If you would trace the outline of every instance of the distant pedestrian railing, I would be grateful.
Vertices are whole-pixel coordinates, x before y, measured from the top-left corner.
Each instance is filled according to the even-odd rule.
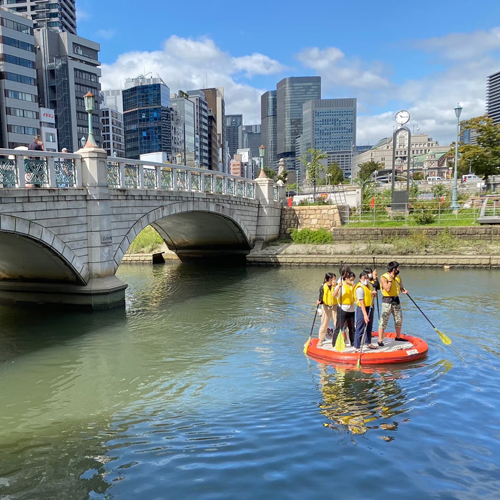
[[[480,215],[479,222],[485,224],[500,223],[500,196],[496,195],[490,195],[485,198],[482,206]]]
[[[81,187],[82,183],[81,176],[81,156],[76,154],[8,149],[0,149],[0,188],[27,188],[32,187],[55,188],[68,188]]]
[[[121,189],[142,189],[180,191],[219,194],[251,199],[255,199],[255,181],[219,172],[179,165],[158,163],[109,157],[108,162],[108,184],[110,188]]]
[[[433,199],[413,199],[406,203],[393,203],[389,200],[376,200],[351,208],[348,225],[353,226],[359,226],[363,227],[370,226],[379,227],[405,225],[468,225],[476,223],[480,217],[481,209],[474,200],[459,204],[458,210],[453,209],[449,199],[442,197],[437,197]],[[498,212],[500,217],[500,203],[498,203]]]

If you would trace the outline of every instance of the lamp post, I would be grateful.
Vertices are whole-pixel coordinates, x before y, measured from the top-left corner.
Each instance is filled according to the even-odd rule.
[[[460,116],[463,108],[458,104],[454,109],[457,119],[457,127],[455,149],[455,157],[454,176],[454,180],[452,198],[452,202],[450,208],[453,210],[458,210],[459,206],[457,201],[458,195],[457,179],[458,167],[458,148],[460,125]]]
[[[265,150],[265,146],[263,145],[262,144],[259,148],[259,154],[261,170],[259,176],[259,178],[267,178],[267,177],[264,170],[264,162]]]
[[[87,142],[85,145],[85,148],[96,148],[98,147],[95,141],[93,133],[92,114],[95,108],[95,97],[90,91],[84,96],[85,108],[88,114],[89,124],[89,130]]]
[[[82,138],[80,140],[81,147],[84,148],[86,143],[86,139],[87,140],[85,136],[82,136]]]

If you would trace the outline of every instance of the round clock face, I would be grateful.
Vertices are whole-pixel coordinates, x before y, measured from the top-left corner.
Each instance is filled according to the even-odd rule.
[[[409,121],[410,117],[410,116],[409,112],[405,110],[402,110],[397,112],[395,118],[397,123],[402,125],[407,123]]]

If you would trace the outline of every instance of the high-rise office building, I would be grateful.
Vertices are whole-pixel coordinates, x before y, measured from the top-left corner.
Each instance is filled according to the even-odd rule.
[[[264,93],[261,97],[261,136],[262,144],[265,148],[264,164],[270,168],[277,170],[277,92],[274,90]]]
[[[106,90],[101,92],[101,96],[102,104],[101,113],[102,133],[103,147],[107,152],[108,156],[121,157],[125,157],[125,145],[123,119],[123,113],[119,110],[123,109],[122,90]]]
[[[215,117],[213,114],[211,109],[208,109],[208,149],[210,161],[210,165],[209,169],[217,171],[219,168],[219,143],[217,131],[217,122]]]
[[[187,92],[189,98],[195,105],[195,162],[198,167],[212,169],[211,160],[209,154],[209,142],[208,119],[208,105],[202,90],[192,90]]]
[[[111,108],[103,107],[101,111],[102,135],[102,139],[103,143],[102,148],[106,150],[108,156],[125,158],[125,144],[123,122],[123,114]]]
[[[218,170],[228,173],[229,169],[229,158],[227,152],[226,124],[225,117],[225,111],[224,90],[223,86],[218,88],[200,89],[204,92],[208,107],[212,112],[213,117],[215,118],[219,149],[218,156]]]
[[[77,33],[75,0],[0,0],[0,5],[13,11],[28,16],[33,20],[35,29],[42,28],[48,28],[57,31],[65,31],[74,35],[78,34]]]
[[[345,98],[343,99],[331,99],[313,100],[306,102],[303,106],[303,118],[302,149],[303,153],[312,148],[329,154],[329,162],[337,161],[345,176],[350,177],[352,154],[355,150],[356,140],[357,98]],[[302,178],[304,178],[304,171],[302,166]]]
[[[183,116],[181,112],[177,106],[171,106],[171,128],[172,162],[178,164],[185,164],[185,153],[184,130],[184,120]]]
[[[493,121],[496,125],[500,124],[500,71],[489,76],[487,80],[487,94],[486,99],[487,115],[494,120]]]
[[[38,47],[36,58],[40,104],[45,107],[55,110],[58,135],[59,147],[74,151],[80,149],[82,141],[88,137],[88,115],[86,111],[83,96],[89,92],[96,96],[96,108],[92,116],[94,137],[98,146],[102,147],[100,112],[100,82],[101,72],[99,58],[100,44],[66,32],[57,32],[47,28],[35,30],[35,41]]]
[[[184,146],[184,150],[182,154],[182,164],[193,167],[195,167],[195,104],[188,98],[189,96],[185,92],[181,92],[178,94],[174,94],[171,98],[171,106],[179,111],[181,115],[183,123]]]
[[[19,146],[28,146],[33,140],[33,136],[40,134],[40,114],[39,110],[35,63],[35,42],[33,34],[33,24],[30,19],[16,14],[6,9],[0,9],[0,143],[1,147],[12,149]]]
[[[232,158],[236,153],[238,149],[243,147],[243,137],[242,133],[243,121],[243,115],[226,115],[225,119],[226,121],[226,134],[229,154]]]
[[[242,129],[243,141],[242,148],[250,149],[250,158],[259,158],[259,149],[262,144],[261,124],[257,124],[255,125],[243,125]]]
[[[302,134],[303,122],[303,106],[305,102],[312,100],[321,100],[321,77],[290,77],[282,80],[277,84],[277,154],[278,158],[295,156],[295,139]]]
[[[167,159],[173,160],[172,156],[170,94],[170,89],[161,78],[146,78],[142,76],[134,79],[127,79],[123,94],[123,99],[126,158],[139,159],[142,154],[161,152],[166,154]]]

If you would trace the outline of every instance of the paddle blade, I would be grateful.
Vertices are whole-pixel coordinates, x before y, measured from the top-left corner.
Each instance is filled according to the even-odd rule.
[[[309,346],[311,339],[312,338],[309,338],[304,345],[304,349],[303,350],[304,354],[307,354],[307,350]]]
[[[342,332],[340,332],[337,337],[337,339],[335,345],[335,350],[342,352],[345,350],[345,343]]]
[[[452,342],[450,338],[442,332],[436,328],[435,329],[435,330],[439,336],[442,342],[446,345],[451,345]]]
[[[360,358],[358,358],[358,360],[356,364],[356,370],[360,370],[361,368]]]

